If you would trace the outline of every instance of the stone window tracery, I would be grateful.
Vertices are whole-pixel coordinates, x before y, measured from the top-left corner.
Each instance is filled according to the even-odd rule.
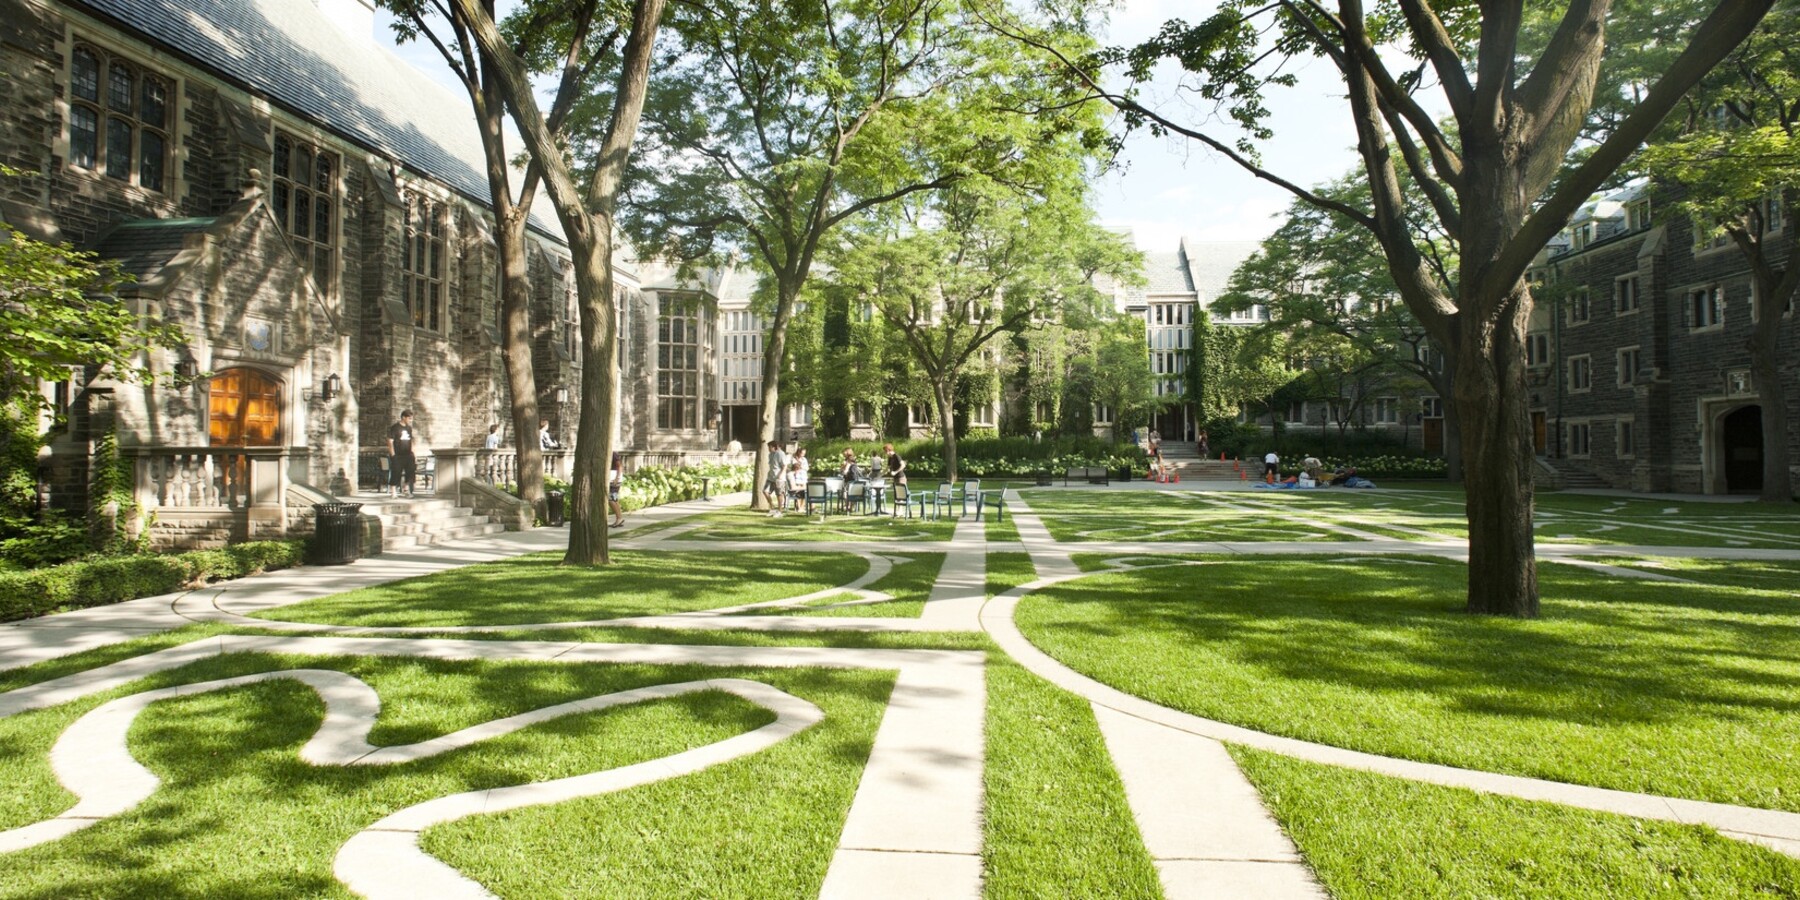
[[[272,208],[279,222],[299,253],[308,263],[316,285],[328,295],[335,293],[335,268],[338,234],[336,215],[336,180],[339,164],[338,155],[290,135],[277,131],[274,142]]]
[[[89,45],[77,44],[71,54],[69,76],[69,165],[160,193],[166,190],[169,164],[173,89],[171,81]]]
[[[402,259],[402,294],[414,326],[440,333],[445,328],[443,275],[445,242],[443,205],[415,191],[408,197]]]
[[[698,427],[698,412],[701,398],[700,353],[703,310],[699,303],[691,298],[674,298],[663,296],[658,298],[657,383],[657,427],[661,429],[693,429]]]

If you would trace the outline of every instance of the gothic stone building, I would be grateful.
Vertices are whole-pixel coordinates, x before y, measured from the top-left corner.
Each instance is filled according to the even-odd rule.
[[[92,450],[104,434],[115,433],[164,544],[287,533],[312,501],[374,485],[388,426],[410,407],[426,448],[477,447],[492,423],[509,421],[497,319],[497,264],[480,143],[466,99],[413,69],[376,41],[369,0],[0,0],[1,162],[33,175],[0,180],[0,219],[32,236],[96,250],[136,278],[121,294],[147,317],[179,324],[189,343],[146,360],[153,371],[198,373],[193,385],[117,383],[104,372],[78,370],[46,391],[67,415],[45,469],[52,503],[79,504]],[[628,407],[619,437],[626,448],[716,450],[716,365],[710,354],[718,298],[701,285],[642,292],[631,266],[619,267]],[[528,252],[540,408],[566,443],[573,434],[580,379],[572,269],[552,217],[538,210]]]
[[[1748,339],[1753,325],[1751,280],[1744,256],[1728,239],[1706,239],[1688,220],[1659,211],[1658,204],[1673,196],[1673,188],[1630,186],[1584,206],[1533,273],[1543,290],[1527,342],[1537,449],[1553,467],[1631,490],[1707,493],[1754,492],[1762,486],[1762,394],[1750,374]],[[1781,354],[1790,423],[1800,430],[1800,330],[1791,306],[1782,316]],[[1773,198],[1765,206],[1771,246],[1797,225]],[[1788,437],[1790,447],[1800,447],[1800,432]]]

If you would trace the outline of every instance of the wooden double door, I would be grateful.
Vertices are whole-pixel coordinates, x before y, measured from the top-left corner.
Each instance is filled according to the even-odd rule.
[[[269,447],[280,445],[284,396],[283,381],[269,374],[249,367],[220,370],[209,382],[209,445],[221,448]],[[249,458],[242,453],[216,453],[211,461],[219,495],[226,506],[238,507],[247,502],[251,495]]]

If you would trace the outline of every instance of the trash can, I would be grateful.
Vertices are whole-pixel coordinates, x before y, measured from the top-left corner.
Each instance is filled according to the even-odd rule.
[[[1036,471],[1035,476],[1035,482],[1036,486],[1049,486],[1052,484],[1051,473],[1047,470],[1041,469]]]
[[[1132,470],[1130,465],[1124,465],[1118,468],[1117,480],[1121,482],[1129,482],[1131,479],[1131,474]]]
[[[315,517],[315,530],[312,546],[313,563],[321,565],[335,565],[351,563],[361,558],[363,546],[363,531],[360,513],[361,503],[332,502],[314,504]]]
[[[560,491],[548,491],[546,495],[546,522],[549,527],[559,527],[565,525],[565,494]]]

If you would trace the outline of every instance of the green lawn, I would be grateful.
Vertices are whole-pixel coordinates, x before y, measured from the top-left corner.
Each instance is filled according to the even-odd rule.
[[[380,627],[413,627],[529,624],[675,613],[799,596],[852,581],[869,570],[864,559],[847,553],[691,552],[674,555],[644,551],[615,551],[612,566],[585,569],[560,566],[560,553],[536,554],[498,562],[480,564],[316,599],[266,612],[262,617],[286,621]]]
[[[846,606],[833,605],[857,599],[856,595],[846,593],[820,599],[806,606],[784,609],[749,610],[744,614],[861,617],[919,618],[945,558],[943,553],[928,553],[896,558],[895,566],[889,574],[868,585],[869,589],[886,592],[893,596],[892,600]]]
[[[1191,492],[1135,491],[1108,491],[1049,488],[1023,492],[1022,496],[1058,542],[1127,541],[1340,541],[1356,539],[1298,518],[1276,519],[1263,509],[1240,507],[1238,502],[1250,498],[1248,494],[1208,495]],[[1218,496],[1219,503],[1205,498]]]
[[[426,832],[426,848],[505,896],[553,896],[583,893],[601,876],[643,896],[801,896],[817,894],[893,680],[888,673],[835,670],[774,670],[235,655],[199,663],[149,679],[156,686],[304,665],[350,672],[382,695],[382,719],[370,740],[377,745],[410,742],[551,704],[637,686],[719,677],[759,680],[817,703],[826,721],[770,749],[692,776],[599,797],[447,824]],[[164,780],[158,792],[135,811],[57,841],[9,856],[0,870],[0,893],[9,896],[350,896],[331,876],[331,858],[349,836],[393,810],[448,793],[557,778],[652,759],[752,730],[773,718],[764,709],[730,695],[710,692],[560,719],[426,760],[390,767],[315,767],[298,761],[297,749],[317,728],[324,708],[310,688],[279,681],[157,703],[130,732],[133,754]],[[1,827],[15,826],[66,807],[70,799],[52,780],[44,757],[64,726],[105,698],[91,699],[0,720]]]
[[[808,542],[831,541],[949,541],[954,531],[956,520],[950,517],[932,520],[868,514],[809,516],[790,511],[778,519],[746,509],[716,511],[681,521],[685,523],[700,522],[701,527],[674,538],[683,541],[784,541]]]
[[[1542,565],[1543,618],[1531,621],[1471,617],[1461,612],[1465,573],[1459,564],[1437,560],[1382,558],[1248,560],[1210,557],[1195,565],[1100,574],[1033,593],[1020,607],[1018,622],[1035,644],[1084,673],[1155,702],[1256,729],[1376,753],[1598,786],[1800,811],[1800,601],[1788,588],[1655,583],[1551,564]]]
[[[1032,582],[1037,579],[1036,569],[1027,553],[1004,552],[988,554],[986,572],[986,591],[991,598],[1015,587]]]
[[[1655,898],[1800,898],[1800,861],[1720,835],[1707,828],[1643,820],[1438,786],[1306,762],[1234,746],[1233,755],[1335,900],[1449,900],[1526,897],[1631,900]]]

